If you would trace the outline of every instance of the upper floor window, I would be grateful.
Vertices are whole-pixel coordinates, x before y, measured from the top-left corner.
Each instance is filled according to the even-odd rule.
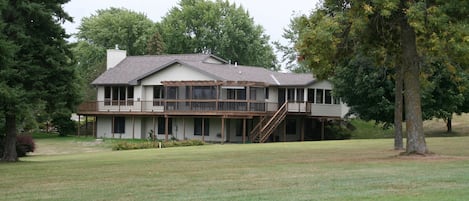
[[[164,91],[164,87],[161,85],[155,85],[157,86],[153,86],[153,98],[156,99],[164,99],[165,95]]]
[[[133,105],[134,91],[134,90],[133,86],[106,86],[104,89],[104,104],[107,105]]]
[[[323,103],[328,104],[332,104],[332,97],[331,90],[325,90],[325,102]]]
[[[215,86],[194,86],[192,89],[192,98],[195,99],[216,99],[217,94]]]

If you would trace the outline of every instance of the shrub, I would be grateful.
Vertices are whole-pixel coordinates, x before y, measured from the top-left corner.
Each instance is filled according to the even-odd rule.
[[[34,152],[35,150],[35,143],[31,135],[18,135],[16,138],[16,149],[18,157],[24,157],[29,152]]]
[[[34,152],[35,148],[35,143],[31,135],[17,135],[16,140],[16,146],[17,156],[20,157],[24,157],[29,152]],[[3,155],[4,147],[4,142],[5,138],[4,136],[0,136],[0,157],[4,156]]]
[[[151,141],[137,142],[119,141],[121,142],[114,143],[112,149],[115,150],[127,150],[138,149],[142,149],[157,148],[158,146],[158,142]]]
[[[162,147],[165,148],[173,147],[188,146],[198,146],[206,144],[203,141],[199,140],[186,140],[182,141],[172,140],[167,142],[153,141],[144,141],[138,142],[120,141],[118,142],[113,144],[112,149],[113,150],[127,150],[140,149],[159,148],[159,143],[162,143]]]
[[[348,129],[348,128],[344,126],[339,122],[334,122],[326,126],[326,136],[325,136],[327,140],[337,140],[350,139],[352,135],[351,136],[352,131]]]

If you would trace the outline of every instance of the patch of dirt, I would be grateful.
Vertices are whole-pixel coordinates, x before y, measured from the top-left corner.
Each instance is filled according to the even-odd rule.
[[[427,154],[400,154],[392,157],[395,159],[403,160],[422,161],[446,161],[465,160],[469,160],[469,157],[463,156],[454,156],[442,155],[431,153]]]

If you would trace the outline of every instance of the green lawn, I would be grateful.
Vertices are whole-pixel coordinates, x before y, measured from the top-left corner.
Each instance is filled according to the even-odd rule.
[[[10,164],[0,164],[0,200],[426,200],[467,200],[469,194],[469,137],[449,137],[445,138],[427,138],[428,146],[437,155],[424,157],[398,157],[399,152],[392,150],[394,140],[388,139],[257,144],[234,144],[127,151],[110,151],[106,144],[96,144],[88,139],[64,138],[37,139],[38,149],[34,156],[22,158],[22,162]],[[62,149],[72,149],[69,153],[55,154],[48,152],[41,152],[41,148],[49,151],[54,146],[58,146]],[[82,148],[89,152],[79,152]]]

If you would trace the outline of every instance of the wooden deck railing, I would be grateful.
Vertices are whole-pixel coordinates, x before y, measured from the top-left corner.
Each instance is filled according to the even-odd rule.
[[[223,100],[153,100],[151,101],[133,101],[129,102],[121,101],[112,104],[108,101],[91,101],[82,103],[78,108],[78,113],[108,112],[165,112],[171,111],[176,112],[203,111],[207,112],[222,111],[229,111],[240,112],[244,111],[255,112],[267,112],[277,107],[277,103],[269,103],[257,101]]]

